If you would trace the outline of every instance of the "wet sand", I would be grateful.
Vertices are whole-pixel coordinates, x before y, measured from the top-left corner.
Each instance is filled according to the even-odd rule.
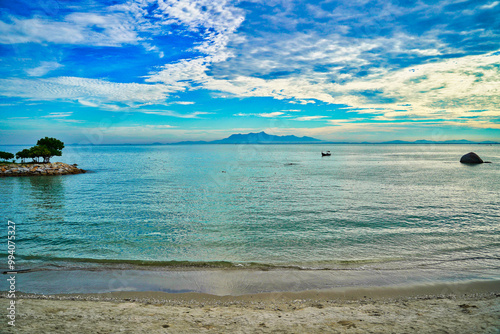
[[[374,288],[354,288],[323,291],[268,293],[233,296],[218,296],[200,293],[118,292],[97,294],[53,295],[17,295],[16,330],[8,327],[4,318],[1,333],[201,333],[500,333],[500,281],[452,284],[438,284],[406,287]],[[9,301],[4,294],[0,301],[3,310]]]

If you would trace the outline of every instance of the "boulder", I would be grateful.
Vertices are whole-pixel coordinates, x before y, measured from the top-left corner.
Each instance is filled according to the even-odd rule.
[[[460,161],[461,163],[472,164],[480,164],[484,162],[476,153],[472,152],[470,152],[461,157]]]

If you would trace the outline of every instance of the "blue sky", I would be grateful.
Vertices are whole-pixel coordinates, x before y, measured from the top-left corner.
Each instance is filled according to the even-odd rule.
[[[58,1],[0,1],[0,144],[32,144],[42,136],[55,136],[69,144],[142,143],[221,139],[231,134],[264,131],[278,135],[305,135],[327,140],[368,141],[434,139],[500,140],[500,1],[375,1],[360,0],[328,1],[257,0],[243,1],[216,0]]]

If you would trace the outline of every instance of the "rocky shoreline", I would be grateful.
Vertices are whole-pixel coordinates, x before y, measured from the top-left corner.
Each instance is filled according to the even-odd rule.
[[[86,171],[78,168],[76,164],[71,165],[64,163],[58,162],[53,163],[29,163],[25,164],[9,163],[2,165],[0,165],[0,176],[23,176],[46,175],[57,175],[78,174],[85,173]]]

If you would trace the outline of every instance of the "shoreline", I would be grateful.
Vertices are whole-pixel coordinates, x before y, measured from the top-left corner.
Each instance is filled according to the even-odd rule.
[[[296,291],[280,291],[253,293],[234,295],[228,294],[224,295],[199,292],[175,292],[153,291],[114,291],[98,293],[65,293],[43,294],[18,292],[17,297],[28,299],[80,300],[95,301],[149,301],[154,300],[164,302],[187,303],[194,302],[205,303],[212,302],[216,303],[227,302],[250,302],[275,300],[279,298],[286,301],[299,300],[331,300],[354,301],[362,299],[382,300],[401,299],[442,298],[449,296],[463,297],[473,295],[494,295],[500,298],[500,280],[472,280],[463,282],[438,282],[422,284],[401,284],[385,286],[361,286],[355,287],[351,286],[327,289],[319,289]],[[0,290],[0,298],[6,298],[6,292]]]
[[[497,333],[500,326],[500,281],[399,287],[335,289],[328,291],[311,291],[251,294],[238,296],[221,296],[199,293],[132,292],[117,292],[98,294],[40,295],[18,293],[16,302],[17,310],[16,329],[10,328],[9,333],[64,333],[77,331],[84,334],[121,332],[130,333],[354,333],[416,332],[421,333],[447,332],[452,333]],[[3,293],[0,299],[2,307],[9,301]]]
[[[197,268],[171,268],[167,270],[156,268],[102,268],[98,267],[62,268],[20,268],[17,276],[18,290],[35,294],[52,294],[103,293],[126,291],[138,292],[151,291],[169,292],[176,294],[190,292],[222,296],[227,295],[238,296],[259,293],[274,293],[295,292],[316,290],[321,291],[355,289],[366,289],[386,287],[433,286],[441,284],[460,285],[469,282],[497,282],[497,290],[500,291],[500,277],[493,271],[475,274],[458,269],[447,268],[427,269],[416,268],[402,270],[397,268],[377,269],[356,268],[341,270],[299,270],[281,269],[277,270]],[[0,292],[7,287],[6,282],[0,281]]]

